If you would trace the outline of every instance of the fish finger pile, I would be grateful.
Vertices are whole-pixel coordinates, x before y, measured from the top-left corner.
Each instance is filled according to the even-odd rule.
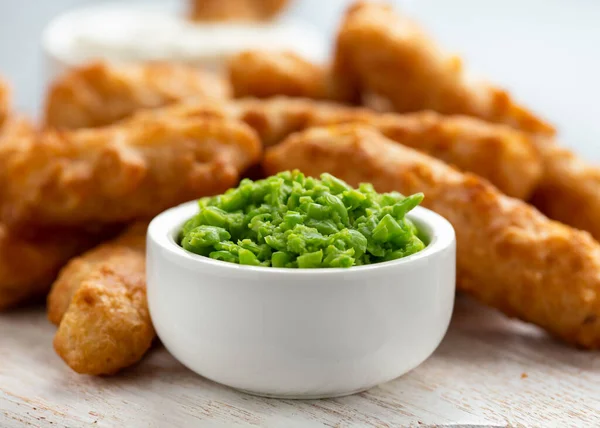
[[[253,186],[247,177],[259,178],[296,169],[309,178],[330,174],[354,186],[369,182],[377,192],[424,193],[423,205],[450,220],[457,234],[457,289],[486,305],[540,327],[569,345],[600,350],[600,183],[600,169],[562,148],[552,125],[518,102],[512,94],[490,83],[473,78],[459,57],[447,53],[417,23],[382,2],[359,1],[350,7],[342,20],[330,64],[312,64],[293,52],[247,51],[231,58],[226,75],[221,76],[187,66],[165,63],[119,65],[97,62],[72,68],[48,89],[43,123],[39,126],[11,111],[8,85],[0,80],[0,310],[10,309],[47,295],[48,317],[58,328],[54,341],[55,350],[70,368],[81,374],[112,375],[139,361],[151,348],[155,336],[146,301],[145,234],[148,221],[163,210],[187,201],[217,195],[241,184]],[[267,19],[277,13],[285,2],[222,1],[192,2],[192,19]],[[282,263],[264,257],[256,259],[257,264]],[[236,248],[227,257],[240,257],[244,249]],[[282,232],[280,246],[288,248]]]
[[[134,112],[199,98],[216,99],[229,96],[229,82],[222,77],[181,65],[161,64],[143,64],[122,66],[94,63],[71,70],[49,88],[45,122],[39,129],[29,121],[11,112],[3,86],[0,92],[1,112],[7,111],[0,130],[0,310],[10,309],[47,295],[49,319],[59,327],[54,342],[55,350],[71,368],[80,373],[96,375],[112,374],[139,361],[152,344],[154,332],[148,313],[145,290],[145,238],[147,221],[164,210],[187,201],[224,192],[238,183],[246,169],[261,161],[262,145],[257,132],[244,122],[216,116],[174,117],[159,115],[147,121],[126,119]]]

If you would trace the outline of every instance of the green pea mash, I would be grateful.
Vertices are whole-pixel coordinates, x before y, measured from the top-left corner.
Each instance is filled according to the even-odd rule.
[[[321,174],[321,180],[305,176],[297,171],[280,173],[267,179],[255,181],[244,179],[237,188],[228,190],[225,194],[199,199],[199,213],[184,224],[179,237],[181,246],[188,251],[218,260],[246,265],[285,268],[345,268],[393,260],[411,255],[425,248],[416,227],[405,215],[422,201],[423,193],[405,197],[397,192],[378,194],[370,184],[362,184],[356,189],[330,174]]]

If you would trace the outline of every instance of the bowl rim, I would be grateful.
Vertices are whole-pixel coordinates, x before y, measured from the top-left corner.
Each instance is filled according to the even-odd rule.
[[[403,258],[385,262],[347,268],[314,268],[296,269],[241,265],[234,263],[217,260],[189,252],[177,244],[174,237],[184,223],[196,213],[198,208],[197,199],[169,209],[156,216],[149,224],[147,235],[147,249],[154,245],[165,251],[184,268],[199,270],[216,269],[234,274],[253,275],[293,275],[297,276],[308,275],[329,276],[333,275],[348,274],[354,275],[371,273],[375,270],[379,271],[414,266],[417,262],[422,262],[446,250],[455,244],[455,232],[450,222],[440,215],[428,209],[418,206],[406,215],[421,227],[427,229],[429,240],[427,247],[418,252]]]

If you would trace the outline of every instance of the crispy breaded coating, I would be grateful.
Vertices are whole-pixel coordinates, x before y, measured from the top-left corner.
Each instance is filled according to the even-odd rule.
[[[73,257],[93,246],[97,241],[97,237],[78,231],[59,231],[31,233],[26,237],[14,234],[4,225],[0,223],[0,312],[41,297],[45,296],[61,268]]]
[[[132,117],[130,121],[150,121],[159,119],[163,117],[182,118],[213,117],[229,119],[245,122],[257,132],[265,146],[277,144],[291,133],[304,129],[316,123],[361,120],[366,121],[373,117],[373,112],[367,109],[354,108],[331,102],[313,100],[300,98],[275,97],[263,100],[251,98],[221,101],[210,100],[180,104],[159,109],[139,111]]]
[[[71,129],[97,127],[111,124],[130,115],[138,109],[159,107],[187,100],[206,97],[213,98],[226,98],[230,96],[230,86],[228,82],[216,75],[190,66],[170,63],[152,63],[116,66],[101,62],[94,62],[73,69],[57,79],[50,88],[46,98],[45,115],[45,126],[63,129]]]
[[[53,284],[47,299],[47,305],[48,319],[54,324],[58,326],[67,310],[75,293],[83,281],[95,272],[100,271],[99,267],[115,256],[119,256],[127,249],[144,250],[145,244],[142,239],[148,222],[140,221],[126,228],[120,235],[108,242],[102,244],[81,255],[70,260],[68,264],[62,269]]]
[[[377,114],[369,110],[301,99],[279,97],[266,100],[243,99],[226,101],[221,103],[208,102],[175,106],[149,112],[139,112],[131,120],[148,120],[149,116],[195,117],[214,116],[242,120],[255,129],[266,146],[278,143],[291,133],[315,126],[353,122],[364,123],[376,127],[390,139],[419,150],[452,164],[465,171],[473,172],[487,179],[508,195],[524,199],[528,198],[539,182],[541,175],[541,162],[529,135],[504,125],[490,123],[466,116],[445,116],[432,112],[422,112],[402,115],[398,114]]]
[[[120,237],[96,248],[70,262],[61,272],[48,299],[48,311],[50,320],[59,325],[54,341],[54,347],[58,355],[77,373],[93,375],[110,375],[139,361],[150,347],[155,336],[147,305],[145,269],[145,244],[147,223],[137,223]]]
[[[0,311],[5,310],[43,296],[47,293],[60,268],[72,257],[87,249],[95,243],[93,236],[79,231],[28,231],[27,236],[17,235],[0,222]],[[32,143],[36,136],[36,131],[30,121],[22,117],[10,115],[0,128],[0,146],[10,146],[21,147]],[[0,198],[2,194],[2,186],[0,186]]]
[[[28,117],[12,114],[11,114],[6,117],[3,126],[0,126],[0,147],[15,146],[27,146],[33,143],[38,137],[38,130]]]
[[[191,0],[189,15],[192,20],[197,21],[262,21],[274,18],[287,4],[289,0]]]
[[[0,178],[3,184],[2,215],[7,225],[17,227],[38,227],[73,226],[126,222],[141,218],[149,218],[174,205],[203,196],[221,193],[236,184],[241,172],[258,161],[261,153],[261,144],[254,130],[240,122],[213,118],[165,119],[146,122],[124,123],[112,127],[65,132],[49,131],[43,133],[33,146],[0,148]]]
[[[344,87],[338,79],[334,77],[328,67],[311,63],[293,52],[247,51],[239,54],[230,59],[228,66],[229,75],[235,97],[248,97],[267,98],[277,96],[301,97],[315,99],[331,100],[340,102],[355,103],[359,101],[357,93],[352,88]]]
[[[0,312],[45,296],[61,268],[73,257],[88,249],[100,241],[108,230],[47,230],[41,231],[29,228],[25,232],[17,233],[0,222]],[[6,154],[11,152],[32,149],[39,135],[37,129],[29,119],[9,112],[8,92],[0,81],[0,135],[0,154]],[[0,199],[3,199],[4,185],[0,182]]]
[[[388,6],[362,2],[351,8],[341,28],[338,40],[338,58],[336,71],[348,80],[349,75],[365,89],[390,98],[397,111],[411,111],[426,108],[445,113],[457,113],[477,116],[487,120],[505,123],[531,133],[540,134],[534,138],[542,160],[543,176],[532,202],[547,216],[591,233],[596,239],[600,239],[600,223],[596,220],[600,215],[600,168],[593,166],[546,138],[553,133],[552,127],[513,102],[507,93],[498,89],[469,81],[457,58],[447,57],[424,32],[406,17],[394,14]],[[507,193],[518,196],[505,188],[501,187]]]
[[[455,166],[463,171],[474,173],[488,180],[507,195],[521,199],[527,199],[539,183],[542,173],[541,161],[533,144],[530,135],[505,125],[493,124],[465,116],[444,116],[437,113],[427,111],[403,115],[393,114],[378,115],[366,122],[376,128],[389,139],[420,151]],[[352,122],[361,122],[360,118]],[[341,123],[345,121],[337,121],[333,122]]]
[[[35,231],[28,231],[27,236],[17,235],[4,224],[0,223],[0,311],[5,310],[43,296],[47,293],[60,268],[72,257],[92,246],[94,242],[92,236],[76,231],[46,231],[42,233]],[[31,122],[26,118],[10,114],[7,89],[0,80],[0,147],[24,147],[32,144],[37,136],[37,131]],[[2,198],[3,187],[0,183],[0,198]]]
[[[600,168],[583,160],[568,150],[562,148],[550,141],[538,140],[538,147],[542,157],[544,168],[544,176],[533,197],[532,203],[549,217],[583,230],[590,232],[596,239],[600,241]]]
[[[554,130],[551,125],[516,103],[507,92],[484,82],[476,81],[463,70],[460,58],[446,54],[417,24],[405,16],[396,13],[391,6],[377,2],[359,1],[350,7],[342,23],[337,40],[335,70],[339,77],[359,86],[362,91],[376,94],[387,98],[398,112],[409,112],[429,109],[448,114],[461,114],[479,117],[488,121],[506,124],[528,132],[548,134],[553,134]]]
[[[399,191],[405,194],[425,193],[423,205],[446,217],[454,226],[457,237],[458,289],[507,314],[538,325],[569,343],[592,349],[600,348],[600,246],[589,234],[550,220],[528,204],[506,196],[477,176],[463,173],[437,160],[389,140],[375,130],[354,125],[316,128],[292,136],[282,144],[268,150],[263,165],[268,174],[296,168],[313,177],[326,171],[354,185],[364,182],[371,182],[379,192]]]
[[[7,117],[9,113],[10,107],[10,90],[8,85],[0,76],[0,127],[2,127],[4,122]]]

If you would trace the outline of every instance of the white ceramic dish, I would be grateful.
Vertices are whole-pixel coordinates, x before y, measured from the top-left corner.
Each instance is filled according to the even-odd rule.
[[[189,22],[185,17],[181,2],[156,1],[147,3],[119,1],[85,6],[67,12],[53,19],[44,31],[41,44],[46,58],[46,80],[50,81],[69,68],[94,60],[100,59],[115,63],[127,63],[152,60],[181,62],[220,71],[231,56],[248,49],[277,50],[291,50],[313,61],[324,61],[327,44],[319,32],[308,23],[291,19],[268,23],[224,23],[204,24]]]
[[[453,307],[455,288],[455,234],[450,222],[430,211],[419,207],[408,214],[429,240],[428,248],[409,257],[391,262],[347,269],[283,269],[242,266],[195,255],[184,250],[174,242],[182,224],[197,212],[197,203],[191,202],[164,212],[151,222],[148,233],[147,281],[150,313],[158,335],[168,350],[188,368],[212,380],[250,393],[267,396],[293,398],[319,398],[345,395],[365,390],[398,377],[419,365],[437,348],[447,330]]]

